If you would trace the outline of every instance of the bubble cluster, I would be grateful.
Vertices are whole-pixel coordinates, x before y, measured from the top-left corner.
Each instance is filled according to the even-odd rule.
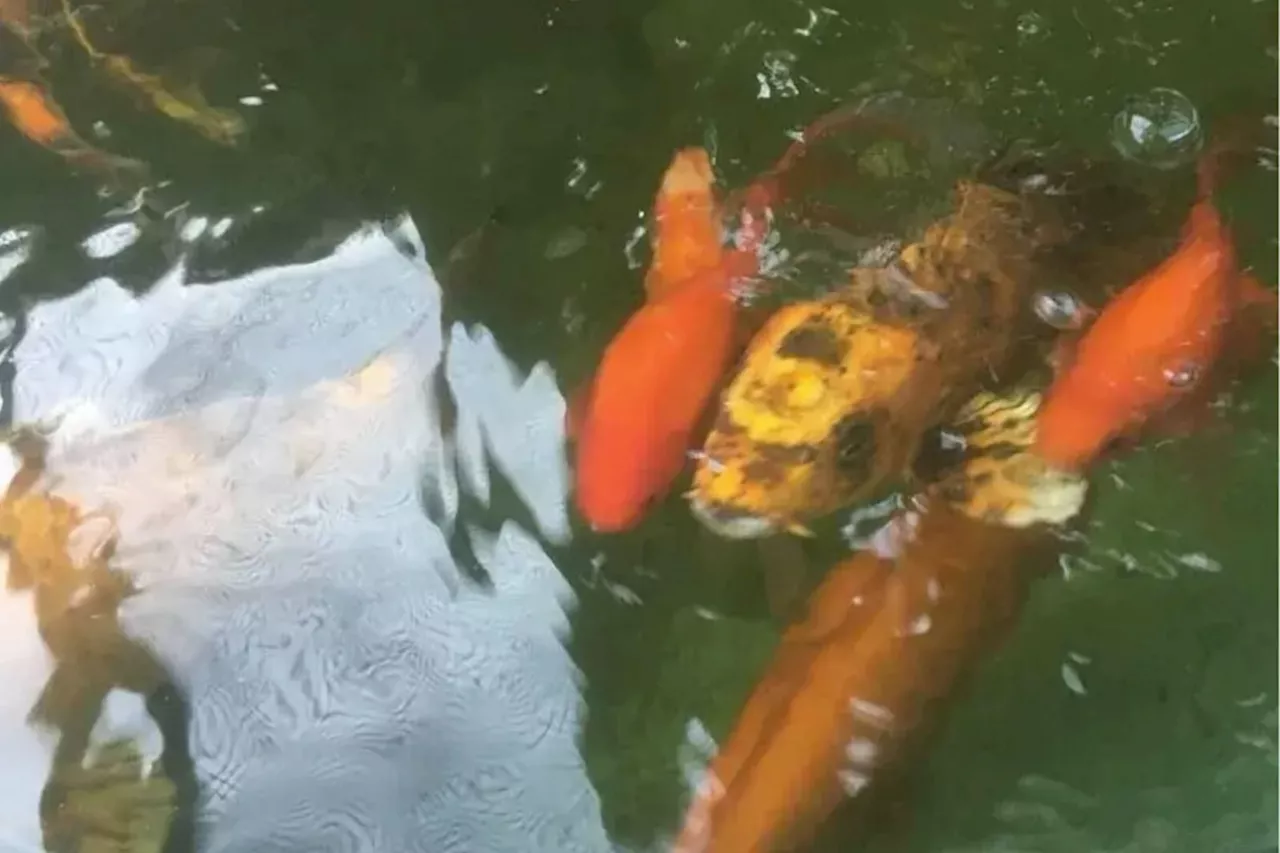
[[[1203,131],[1198,112],[1193,103],[1182,93],[1168,88],[1154,88],[1143,94],[1130,96],[1115,117],[1112,126],[1112,144],[1123,157],[1159,169],[1172,169],[1191,161],[1199,152],[1203,144]]]

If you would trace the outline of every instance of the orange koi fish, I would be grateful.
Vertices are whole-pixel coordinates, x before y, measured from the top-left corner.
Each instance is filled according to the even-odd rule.
[[[931,502],[895,560],[865,550],[837,565],[811,597],[808,616],[785,632],[771,665],[750,696],[690,803],[673,853],[770,853],[804,844],[843,802],[866,808],[864,830],[876,819],[875,800],[887,793],[886,785],[904,778],[910,758],[939,724],[938,710],[988,652],[1015,625],[1034,575],[1026,560],[1043,540],[1034,531],[984,524],[941,502]]]
[[[41,86],[30,81],[0,76],[0,102],[13,126],[29,140],[62,157],[74,167],[97,173],[102,176],[115,179],[121,172],[144,172],[146,167],[141,162],[105,152],[91,145],[78,135],[58,105]]]
[[[1233,239],[1211,199],[1217,151],[1204,154],[1198,170],[1199,199],[1189,215],[1179,247],[1165,261],[1110,300],[1082,336],[1072,358],[1055,381],[1039,417],[1037,449],[1043,459],[1061,468],[1079,470],[1098,457],[1114,439],[1131,436],[1158,416],[1164,416],[1180,404],[1205,402],[1213,389],[1212,377],[1224,363],[1236,366],[1241,359],[1232,357],[1237,344],[1253,347],[1267,326],[1276,327],[1276,293],[1238,269]]]

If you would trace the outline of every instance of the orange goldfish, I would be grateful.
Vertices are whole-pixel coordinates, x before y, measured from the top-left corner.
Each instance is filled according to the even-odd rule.
[[[736,304],[731,282],[755,271],[755,254],[733,252],[717,267],[683,283],[664,298],[646,303],[628,321],[606,349],[586,403],[577,446],[576,499],[579,510],[595,530],[611,533],[636,525],[649,503],[663,496],[685,465],[696,426],[733,358],[736,341]]]
[[[1179,246],[1171,256],[1111,300],[1084,333],[1070,362],[1054,382],[1040,416],[1036,449],[1047,462],[1066,469],[1081,469],[1100,455],[1114,439],[1129,436],[1182,402],[1201,401],[1211,388],[1210,377],[1238,333],[1255,339],[1260,331],[1256,309],[1270,308],[1262,323],[1275,327],[1276,294],[1238,269],[1233,239],[1211,199],[1215,151],[1202,157],[1198,177],[1201,198],[1191,210]]]
[[[735,265],[749,276],[755,266],[744,252],[731,263],[721,243],[719,215],[709,158],[702,148],[679,150],[665,173],[655,201],[654,259],[644,281],[648,300],[613,338],[587,390],[573,395],[566,416],[567,433],[578,439],[576,462],[576,503],[594,529],[614,532],[637,523],[650,501],[662,496],[681,470],[696,421],[732,356],[735,305],[729,279]]]
[[[40,85],[26,80],[0,76],[0,102],[15,128],[33,142],[59,155],[76,167],[94,171],[106,177],[116,178],[120,172],[145,172],[145,167],[141,162],[108,153],[94,147],[77,134],[58,105]]]

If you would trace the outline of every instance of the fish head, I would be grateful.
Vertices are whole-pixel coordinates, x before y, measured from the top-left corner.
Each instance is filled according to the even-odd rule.
[[[710,529],[729,538],[757,538],[784,531],[804,532],[804,523],[871,493],[901,471],[915,450],[909,432],[901,430],[895,405],[916,374],[920,336],[912,327],[877,321],[861,302],[837,293],[824,299],[791,304],[777,311],[751,341],[740,370],[722,396],[717,417],[698,460],[689,497],[693,513]]]
[[[645,290],[650,299],[662,298],[691,278],[715,268],[721,261],[724,240],[720,207],[716,196],[714,175],[706,149],[692,147],[677,151],[664,174],[654,201],[653,222],[650,230],[653,252],[651,265],[645,276]]]
[[[711,200],[715,179],[709,155],[705,148],[693,146],[678,150],[663,175],[658,194],[659,207],[664,200],[680,197],[701,197]]]

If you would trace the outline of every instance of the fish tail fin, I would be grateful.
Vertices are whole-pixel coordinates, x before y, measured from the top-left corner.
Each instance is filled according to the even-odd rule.
[[[1243,165],[1243,159],[1232,155],[1252,154],[1263,141],[1261,135],[1266,125],[1258,119],[1256,113],[1233,114],[1223,121],[1200,156],[1197,163],[1197,191],[1201,200],[1207,199],[1217,190],[1227,175]]]
[[[766,208],[783,200],[785,192],[783,180],[809,152],[813,144],[823,138],[843,129],[859,127],[872,129],[923,147],[924,140],[889,117],[868,113],[866,100],[842,104],[822,115],[806,126],[773,165],[745,191],[739,205],[752,214],[753,218],[762,219],[761,215]]]

